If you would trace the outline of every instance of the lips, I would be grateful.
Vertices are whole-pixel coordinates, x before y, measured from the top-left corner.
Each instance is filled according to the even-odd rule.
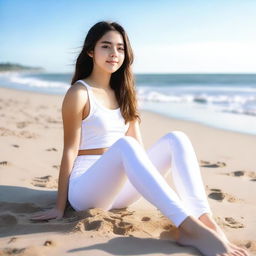
[[[113,61],[107,61],[107,63],[115,64],[119,62]]]

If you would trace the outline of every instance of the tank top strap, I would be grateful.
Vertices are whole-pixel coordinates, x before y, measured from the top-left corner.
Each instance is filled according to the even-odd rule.
[[[76,83],[82,83],[88,90],[89,92],[91,89],[91,87],[86,84],[83,80],[77,80]]]
[[[88,94],[90,101],[92,100],[93,96],[93,94],[91,90],[92,90],[90,86],[86,84],[83,80],[78,80],[77,82],[81,83],[87,88]]]
[[[90,108],[89,115],[87,117],[88,119],[90,115],[91,116],[94,111],[95,107],[94,106],[93,93],[91,87],[88,85],[82,80],[77,80],[77,83],[80,83],[84,85],[87,89],[90,106]]]

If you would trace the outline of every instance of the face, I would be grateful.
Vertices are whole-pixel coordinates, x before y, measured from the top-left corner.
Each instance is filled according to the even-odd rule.
[[[89,56],[93,58],[94,65],[94,69],[95,68],[99,69],[108,73],[112,73],[118,70],[121,66],[124,60],[125,56],[124,44],[122,36],[119,32],[115,31],[109,31],[103,36],[102,37],[96,44],[93,52],[88,53]]]

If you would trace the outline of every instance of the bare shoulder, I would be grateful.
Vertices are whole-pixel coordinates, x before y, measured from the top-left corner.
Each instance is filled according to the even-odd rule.
[[[80,137],[81,124],[84,106],[85,106],[87,99],[87,92],[85,87],[84,89],[84,86],[77,83],[77,84],[72,85],[67,91],[64,98],[62,106],[62,114],[64,133],[64,148],[67,149],[77,150],[78,148]]]
[[[63,102],[63,106],[65,105],[73,107],[77,106],[77,107],[85,105],[88,99],[88,94],[87,90],[84,85],[83,85],[80,83],[75,83],[68,89],[65,95]]]
[[[67,90],[66,95],[69,97],[73,97],[86,96],[88,94],[87,91],[86,87],[80,83],[76,83],[72,85],[71,85],[69,89]]]

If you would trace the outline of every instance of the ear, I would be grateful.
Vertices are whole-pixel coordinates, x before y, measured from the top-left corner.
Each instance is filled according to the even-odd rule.
[[[92,59],[93,55],[93,51],[92,50],[88,52],[87,51],[88,57],[89,55]]]

